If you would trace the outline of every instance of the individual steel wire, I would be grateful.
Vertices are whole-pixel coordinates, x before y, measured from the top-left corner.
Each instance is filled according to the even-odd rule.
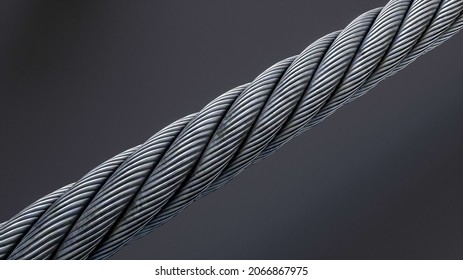
[[[0,225],[0,259],[104,259],[110,257],[126,244],[147,234],[176,215],[191,203],[221,187],[249,166],[267,157],[294,137],[316,125],[343,105],[359,97],[383,80],[404,68],[419,57],[449,39],[463,27],[463,0],[391,0],[385,7],[372,10],[361,15],[342,30],[331,33],[319,39],[298,55],[283,60],[270,67],[251,82],[233,89],[215,99],[197,113],[185,117],[167,126],[142,144],[113,157],[92,170],[75,183],[66,186],[40,199],[9,220]]]

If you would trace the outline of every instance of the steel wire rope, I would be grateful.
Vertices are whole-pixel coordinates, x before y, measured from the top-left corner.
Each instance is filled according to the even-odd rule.
[[[463,27],[463,0],[392,0],[383,7],[362,14],[342,30],[331,33],[317,40],[298,55],[282,60],[266,70],[250,83],[235,88],[216,98],[199,112],[185,117],[167,126],[142,144],[113,157],[92,170],[75,183],[66,186],[40,199],[0,226],[0,259],[104,259],[110,257],[126,244],[147,234],[173,217],[191,203],[221,187],[249,166],[267,157],[291,139],[319,123],[343,105],[359,97],[385,79],[401,70],[422,55],[443,43]]]

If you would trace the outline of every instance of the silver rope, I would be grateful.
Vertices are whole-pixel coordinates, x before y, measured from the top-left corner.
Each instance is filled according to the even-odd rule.
[[[191,203],[221,187],[249,166],[264,159],[294,137],[318,124],[340,107],[364,94],[383,80],[404,68],[420,56],[438,46],[463,28],[463,0],[392,0],[384,7],[366,12],[351,22],[345,29],[328,34],[307,47],[301,54],[283,60],[270,67],[250,83],[234,88],[212,101],[199,112],[185,117],[167,126],[145,142],[106,161],[72,184],[66,186],[40,199],[0,226],[0,259],[104,259],[110,257],[126,244],[147,234],[176,215]]]

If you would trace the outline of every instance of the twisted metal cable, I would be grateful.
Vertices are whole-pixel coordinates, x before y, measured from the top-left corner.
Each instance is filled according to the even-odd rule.
[[[342,30],[331,33],[314,42],[300,54],[281,61],[266,70],[250,83],[234,88],[211,102],[199,112],[185,117],[164,128],[142,144],[113,157],[91,171],[75,183],[66,186],[40,199],[0,226],[0,259],[104,259],[110,257],[126,244],[147,234],[176,215],[191,203],[221,187],[249,166],[267,157],[291,139],[319,123],[343,105],[361,96],[381,81],[404,68],[423,54],[443,43],[463,27],[463,0],[392,0],[385,7],[372,10],[361,15]]]

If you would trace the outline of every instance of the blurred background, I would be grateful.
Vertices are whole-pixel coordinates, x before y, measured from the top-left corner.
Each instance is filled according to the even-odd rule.
[[[141,143],[172,121],[199,110],[215,97],[231,88],[250,81],[273,63],[298,53],[315,40],[332,31],[344,28],[352,19],[366,11],[386,4],[386,0],[197,1],[8,1],[0,2],[0,222],[8,219],[32,202],[64,185],[75,181],[103,161],[124,150]],[[124,248],[113,258],[120,259],[463,259],[463,109],[463,52],[463,34],[460,33],[395,76],[383,82],[367,95],[342,108],[318,126],[293,140],[272,156],[247,170],[223,188],[190,206],[175,218],[148,236]]]

